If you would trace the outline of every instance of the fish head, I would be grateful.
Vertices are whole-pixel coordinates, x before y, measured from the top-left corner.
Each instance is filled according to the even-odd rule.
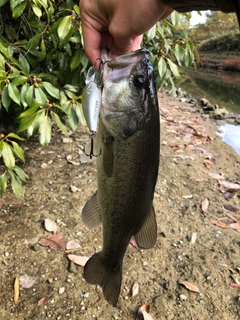
[[[151,116],[151,107],[156,104],[156,96],[155,81],[153,72],[153,68],[149,60],[149,51],[145,49],[141,49],[134,52],[124,55],[118,57],[105,63],[103,70],[103,82],[102,103],[100,112],[100,116],[104,125],[109,134],[116,139],[125,139],[133,135],[136,131],[141,129]]]

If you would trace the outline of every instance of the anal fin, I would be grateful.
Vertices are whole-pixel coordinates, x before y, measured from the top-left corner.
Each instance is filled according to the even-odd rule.
[[[148,214],[144,223],[141,228],[134,236],[136,242],[138,246],[139,247],[145,249],[149,249],[153,247],[155,245],[157,236],[157,226],[155,212],[153,205],[151,208]]]
[[[97,190],[93,195],[86,203],[82,210],[82,219],[84,223],[89,229],[93,229],[98,227],[101,223],[102,221],[101,216],[101,212],[98,201],[98,195]]]

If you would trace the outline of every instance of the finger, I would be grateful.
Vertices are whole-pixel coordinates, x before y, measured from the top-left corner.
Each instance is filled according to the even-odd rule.
[[[141,48],[141,46],[143,35],[139,35],[139,36],[134,37],[132,41],[132,47],[131,51],[135,51]]]
[[[159,19],[159,21],[160,21],[168,17],[174,10],[172,8],[168,7],[167,7],[165,11]]]
[[[96,30],[93,28],[87,26],[82,25],[82,30],[84,42],[84,50],[89,59],[92,64],[94,64],[96,60],[97,59],[101,57],[101,44],[102,40],[101,33]]]
[[[110,56],[111,58],[124,54],[128,53],[132,51],[133,41],[132,39],[128,39],[114,38],[113,36],[113,40],[112,45],[110,49]]]

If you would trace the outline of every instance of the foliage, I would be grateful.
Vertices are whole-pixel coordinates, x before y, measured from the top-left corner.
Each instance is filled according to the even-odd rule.
[[[7,176],[11,178],[12,189],[17,196],[21,196],[21,182],[26,180],[27,176],[15,163],[15,157],[24,162],[23,150],[15,140],[22,139],[17,135],[12,133],[8,134],[10,129],[21,133],[29,138],[34,134],[38,134],[40,143],[45,147],[51,140],[52,124],[55,123],[66,136],[68,132],[68,127],[75,131],[79,123],[85,123],[82,111],[81,96],[84,85],[84,80],[89,65],[89,61],[84,53],[78,1],[70,0],[0,0],[1,19],[0,24],[0,130],[3,132],[0,139],[0,160],[3,164],[4,172],[0,174],[0,196],[4,192],[7,186]],[[174,13],[169,19],[159,23],[144,36],[144,45],[153,52],[152,63],[158,71],[157,85],[161,86],[164,82],[170,82],[174,86],[173,78],[178,76],[177,64],[189,66],[194,62],[194,47],[192,42],[186,39],[182,30],[175,40],[172,33],[177,30],[177,25],[183,25],[188,17]]]
[[[85,123],[81,107],[81,94],[84,84],[84,74],[88,66],[88,60],[83,51],[82,38],[78,3],[71,0],[63,1],[37,0],[30,1],[8,0],[0,0],[2,22],[0,26],[0,117],[2,126],[7,130],[9,125],[19,132],[27,131],[27,138],[35,133],[39,133],[39,140],[42,145],[46,145],[51,141],[52,122],[54,121],[64,134],[68,134],[67,124],[75,131],[79,121]],[[16,175],[12,174],[14,166],[8,166],[9,163],[4,155],[5,149],[10,152],[9,141],[3,141],[1,156],[13,180]],[[1,190],[5,191],[6,183],[6,174],[1,176]],[[19,196],[20,192],[13,188],[14,193]],[[17,153],[13,152],[11,160]],[[22,180],[18,172],[14,172]]]
[[[5,171],[0,175],[0,197],[6,189],[7,185],[7,176],[9,175],[11,179],[11,183],[12,189],[16,195],[16,196],[20,197],[21,193],[21,181],[25,181],[28,177],[26,173],[18,166],[16,164],[16,157],[24,161],[24,153],[22,148],[18,144],[15,140],[25,140],[14,133],[10,133],[6,136],[3,134],[0,135],[0,158],[2,156],[5,167]]]
[[[237,17],[235,13],[227,14],[224,13],[220,11],[217,11],[207,14],[206,25],[211,31],[211,33],[214,35],[224,34],[222,33],[237,32],[238,30],[238,22]]]
[[[177,65],[188,67],[195,65],[195,57],[198,61],[198,54],[192,41],[187,38],[186,27],[189,27],[190,14],[180,14],[174,11],[169,18],[156,24],[144,37],[144,44],[152,53],[152,63],[155,70],[158,70],[157,77],[157,86],[159,87],[170,84],[172,85],[173,93],[175,94],[174,76],[176,78],[180,77]]]
[[[221,35],[232,33],[237,33],[238,31],[238,24],[237,17],[235,13],[226,14],[222,12],[218,11],[214,12],[209,13],[211,14],[207,14],[207,18],[205,23],[203,25],[202,23],[195,26],[191,31],[191,39],[193,39],[194,43],[199,44],[209,38],[213,37],[217,37]]]
[[[237,34],[232,33],[223,35],[213,37],[203,42],[199,48],[199,51],[204,52],[221,52],[219,53],[228,52],[240,52],[240,34]]]

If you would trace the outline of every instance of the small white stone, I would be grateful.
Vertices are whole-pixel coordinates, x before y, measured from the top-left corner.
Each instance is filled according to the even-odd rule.
[[[187,297],[183,294],[182,293],[179,297],[181,301],[183,301],[187,300]]]
[[[60,295],[64,293],[65,289],[65,287],[60,287],[59,289],[59,293]]]

